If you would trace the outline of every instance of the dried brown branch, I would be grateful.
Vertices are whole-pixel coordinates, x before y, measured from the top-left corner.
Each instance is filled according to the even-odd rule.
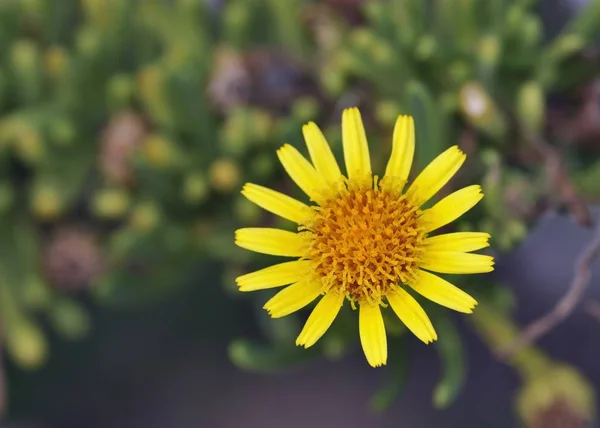
[[[584,293],[591,279],[591,266],[596,259],[600,256],[600,227],[597,227],[591,240],[581,252],[576,262],[574,269],[574,276],[565,295],[561,298],[550,312],[532,323],[524,329],[517,339],[506,347],[498,352],[499,357],[505,359],[510,357],[525,347],[532,344],[559,324],[570,315],[581,300]]]
[[[557,192],[561,202],[565,204],[573,215],[581,225],[588,227],[592,225],[589,209],[583,198],[579,195],[570,178],[566,167],[558,150],[540,137],[530,139],[532,145],[539,154],[543,157],[546,167],[548,181],[551,188]]]
[[[599,322],[600,322],[600,301],[596,300],[593,300],[586,305],[586,312],[593,317]]]

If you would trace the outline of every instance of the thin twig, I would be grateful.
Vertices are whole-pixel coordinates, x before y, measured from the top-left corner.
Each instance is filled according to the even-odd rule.
[[[532,323],[524,329],[517,339],[508,346],[498,352],[498,356],[505,359],[510,357],[523,348],[532,344],[555,327],[570,315],[581,300],[584,292],[589,284],[591,277],[591,265],[600,254],[600,227],[597,227],[592,239],[580,254],[575,265],[573,278],[566,293],[558,302],[550,312]]]
[[[600,301],[596,300],[593,300],[587,304],[585,309],[587,313],[593,317],[599,322],[600,322]]]
[[[561,201],[569,208],[569,210],[581,225],[588,227],[592,225],[591,216],[587,205],[575,188],[569,176],[568,171],[558,150],[540,137],[530,139],[532,145],[545,161],[548,179],[551,188],[557,192]]]

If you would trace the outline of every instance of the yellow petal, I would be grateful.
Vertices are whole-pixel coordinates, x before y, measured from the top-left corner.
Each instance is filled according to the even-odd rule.
[[[367,360],[372,367],[378,367],[387,364],[387,341],[383,319],[379,305],[371,305],[367,303],[360,305],[359,312],[359,331],[361,344]]]
[[[279,318],[290,314],[304,307],[313,301],[321,292],[322,288],[322,284],[319,279],[311,278],[306,278],[283,289],[270,299],[263,307],[273,318]]]
[[[313,164],[318,173],[328,182],[338,182],[342,176],[340,169],[328,143],[327,142],[325,137],[319,128],[313,121],[303,127],[303,133],[308,150]]]
[[[464,214],[479,202],[484,196],[481,192],[481,187],[477,184],[460,189],[445,197],[430,208],[424,211],[420,218],[421,223],[428,233],[455,220]]]
[[[279,159],[287,173],[298,186],[302,190],[314,201],[318,202],[323,200],[323,194],[326,185],[322,177],[306,159],[293,147],[287,144],[280,148],[277,152]]]
[[[416,178],[407,191],[407,196],[412,200],[415,205],[420,206],[430,199],[436,193],[450,180],[466,160],[466,156],[457,146],[453,146],[441,154],[430,163]]]
[[[251,183],[247,183],[244,187],[241,193],[252,202],[264,209],[274,214],[297,223],[302,223],[311,218],[314,214],[312,210],[305,204],[291,197],[271,189]]]
[[[436,303],[457,311],[471,314],[473,309],[478,302],[469,295],[452,284],[443,279],[438,276],[425,271],[420,271],[417,279],[414,283],[410,284],[413,289],[423,296]]]
[[[413,297],[400,287],[396,287],[395,292],[389,293],[386,297],[392,308],[398,317],[412,333],[425,343],[429,343],[437,340],[437,334],[428,316],[419,303]]]
[[[396,122],[393,135],[393,143],[392,152],[386,168],[385,178],[389,179],[392,178],[394,183],[403,187],[409,175],[413,160],[415,148],[415,132],[414,119],[410,116],[399,116]],[[400,187],[398,191],[403,190]]]
[[[333,293],[327,293],[318,303],[310,315],[296,341],[296,345],[307,348],[315,344],[323,335],[331,325],[339,312],[342,306],[344,299],[344,295]]]
[[[304,256],[308,248],[308,242],[300,234],[273,228],[243,228],[237,230],[235,234],[235,241],[236,245],[249,250],[265,254],[280,256],[295,257],[299,257]]]
[[[342,137],[343,141],[344,157],[347,172],[349,180],[363,180],[371,175],[371,166],[367,140],[365,131],[360,113],[357,108],[344,109],[342,116]]]
[[[307,276],[311,271],[312,261],[308,260],[298,260],[278,264],[253,272],[240,276],[236,280],[239,290],[245,292],[258,290],[278,287],[296,282]]]
[[[420,267],[432,271],[440,273],[457,274],[467,274],[484,273],[493,271],[494,260],[492,256],[459,252],[441,252],[425,251],[422,256]]]
[[[475,251],[489,246],[489,240],[490,236],[488,233],[480,232],[456,232],[429,237],[423,242],[428,251],[442,251],[465,252]]]

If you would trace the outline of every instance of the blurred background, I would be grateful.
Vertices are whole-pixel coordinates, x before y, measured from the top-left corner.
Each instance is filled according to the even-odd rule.
[[[596,426],[600,371],[600,264],[593,265],[600,251],[600,206],[600,0],[0,0],[0,428],[11,428],[357,427],[579,428]],[[465,165],[440,196],[467,184],[481,183],[487,198],[458,223],[457,230],[483,230],[492,233],[492,251],[498,260],[496,273],[454,280],[481,302],[473,315],[459,315],[424,302],[439,333],[439,342],[425,347],[391,317],[387,320],[391,356],[385,369],[370,369],[359,348],[356,315],[347,306],[318,345],[306,351],[293,345],[308,311],[271,321],[261,308],[271,292],[239,294],[233,278],[271,263],[271,259],[234,247],[233,230],[256,225],[291,228],[243,199],[238,191],[247,180],[301,197],[276,160],[275,150],[286,141],[304,151],[300,126],[310,120],[318,122],[341,160],[340,111],[348,106],[360,106],[367,129],[375,171],[382,171],[391,149],[391,134],[397,114],[413,114],[417,130],[416,172],[446,148],[457,143],[469,155]],[[527,325],[551,311],[559,301],[559,310],[532,335]]]

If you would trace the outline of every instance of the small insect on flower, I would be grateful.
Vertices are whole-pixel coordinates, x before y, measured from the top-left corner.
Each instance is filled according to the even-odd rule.
[[[243,292],[286,286],[263,306],[273,318],[279,318],[299,310],[321,296],[295,343],[307,348],[316,343],[332,324],[345,300],[359,310],[359,336],[368,363],[375,367],[385,365],[387,360],[387,341],[381,308],[390,307],[411,332],[425,343],[433,342],[438,337],[425,311],[407,291],[407,286],[434,302],[460,312],[471,313],[477,303],[472,297],[432,272],[447,274],[473,274],[493,271],[493,257],[471,253],[488,246],[489,234],[476,232],[451,233],[429,236],[435,230],[455,220],[474,206],[483,196],[480,186],[472,185],[454,192],[427,209],[420,208],[453,177],[467,157],[456,146],[449,148],[430,163],[405,190],[415,150],[415,131],[413,117],[399,116],[394,129],[392,152],[382,179],[372,173],[366,134],[358,108],[344,110],[342,117],[343,147],[347,176],[343,175],[323,134],[312,121],[302,128],[312,164],[292,146],[284,145],[277,153],[283,166],[292,179],[315,204],[310,206],[281,193],[255,184],[246,184],[241,192],[249,200],[268,211],[298,224],[298,233],[271,228],[244,228],[236,231],[236,245],[252,251],[297,259],[240,276],[235,281]]]

